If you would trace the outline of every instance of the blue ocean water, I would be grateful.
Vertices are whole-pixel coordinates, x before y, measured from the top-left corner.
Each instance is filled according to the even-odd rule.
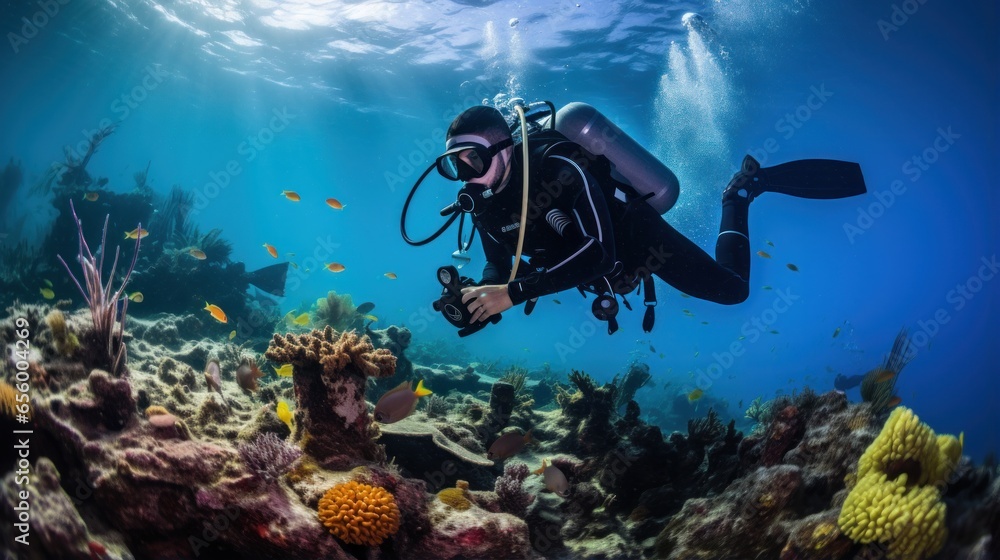
[[[960,8],[934,0],[891,2],[546,2],[535,8],[519,2],[81,2],[6,2],[3,17],[0,157],[22,160],[27,185],[4,209],[4,242],[40,242],[59,209],[26,189],[68,150],[80,154],[89,135],[108,122],[119,125],[87,167],[93,176],[108,177],[110,191],[131,190],[133,174],[147,167],[154,188],[165,195],[173,184],[197,191],[196,219],[203,231],[219,227],[250,270],[275,262],[261,246],[268,242],[296,264],[281,310],[301,310],[332,289],[375,304],[380,325],[403,324],[413,329],[415,340],[460,344],[472,359],[582,370],[607,380],[637,358],[650,364],[655,384],[637,396],[646,411],[700,386],[712,399],[728,401],[734,417],[755,397],[832,388],[834,376],[861,374],[879,364],[900,327],[909,327],[916,354],[899,378],[897,394],[939,433],[965,432],[966,452],[977,459],[998,448],[997,254],[1000,250],[996,173],[998,36],[995,4],[975,1]],[[441,148],[443,131],[458,111],[497,96],[591,102],[676,171],[682,198],[664,218],[711,253],[719,223],[721,191],[745,152],[754,154],[766,165],[816,156],[860,162],[870,190],[865,197],[823,202],[765,194],[750,207],[752,250],[765,250],[772,259],[754,257],[751,297],[739,306],[722,306],[685,297],[660,282],[656,330],[642,334],[640,312],[621,314],[622,331],[608,337],[575,290],[543,299],[530,318],[514,308],[498,324],[462,341],[429,304],[440,292],[433,273],[455,250],[454,230],[428,246],[411,248],[399,236],[400,211],[410,186]],[[435,177],[417,195],[409,225],[421,237],[437,228],[438,210],[453,200],[455,186]],[[709,27],[690,31],[681,20],[688,11],[700,14]],[[483,262],[478,246],[465,272],[478,278]],[[298,205],[278,195],[285,188],[301,193]],[[322,269],[330,261],[347,266],[339,275]],[[332,196],[343,202],[343,212],[322,202]]]

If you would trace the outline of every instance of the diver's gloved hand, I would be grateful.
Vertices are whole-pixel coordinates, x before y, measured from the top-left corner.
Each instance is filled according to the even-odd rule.
[[[492,316],[511,308],[513,304],[509,295],[506,285],[484,285],[486,286],[467,287],[462,289],[462,303],[466,305],[472,314],[471,323],[488,320]]]

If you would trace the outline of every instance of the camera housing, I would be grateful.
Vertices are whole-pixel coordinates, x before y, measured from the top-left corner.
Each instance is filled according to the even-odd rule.
[[[462,288],[477,285],[471,278],[460,276],[456,267],[448,265],[440,267],[437,272],[437,279],[443,287],[441,297],[432,304],[435,311],[441,312],[445,319],[454,326],[459,328],[458,335],[464,337],[475,333],[489,324],[498,323],[501,319],[501,314],[495,314],[485,321],[471,322],[472,314],[467,305],[462,302]]]

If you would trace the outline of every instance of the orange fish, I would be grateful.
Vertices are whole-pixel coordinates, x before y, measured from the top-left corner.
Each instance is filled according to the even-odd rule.
[[[383,275],[389,279],[393,280],[397,279],[397,275],[395,273],[391,272],[388,272]]]
[[[335,198],[326,198],[326,204],[332,208],[338,210],[342,210],[345,206]]]
[[[339,263],[329,263],[324,267],[332,272],[337,273],[344,271],[346,268],[345,266]]]
[[[264,243],[263,246],[265,248],[272,258],[278,258],[278,253],[277,249],[273,246],[267,243]]]
[[[144,229],[140,228],[135,229],[125,233],[125,239],[142,239],[148,236],[148,231]]]
[[[196,248],[192,248],[187,252],[190,256],[198,260],[205,260],[208,256],[201,250]]]
[[[771,255],[770,255],[764,251],[757,251],[756,254],[761,257],[764,258],[771,258]]]
[[[227,323],[228,321],[227,317],[223,310],[217,306],[206,302],[206,307],[203,309],[209,311],[209,312],[213,318],[222,323]]]
[[[876,379],[877,382],[881,383],[886,382],[892,380],[896,376],[897,372],[886,369],[881,370]]]
[[[896,395],[898,396],[893,396],[890,400],[887,405],[890,408],[895,407],[901,404],[902,400],[901,396]]]
[[[88,201],[93,202],[97,201],[99,197],[99,193],[95,192],[88,192],[83,196],[84,200]]]
[[[298,193],[294,191],[286,190],[281,191],[281,195],[285,196],[289,200],[295,202],[300,202],[300,197]]]

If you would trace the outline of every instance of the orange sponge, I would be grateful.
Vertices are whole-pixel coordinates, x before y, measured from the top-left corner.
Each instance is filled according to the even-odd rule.
[[[351,481],[331,487],[319,501],[318,512],[321,523],[329,529],[332,534],[349,544],[361,544],[369,546],[378,546],[388,537],[396,533],[400,526],[399,510],[392,495],[385,489]]]

